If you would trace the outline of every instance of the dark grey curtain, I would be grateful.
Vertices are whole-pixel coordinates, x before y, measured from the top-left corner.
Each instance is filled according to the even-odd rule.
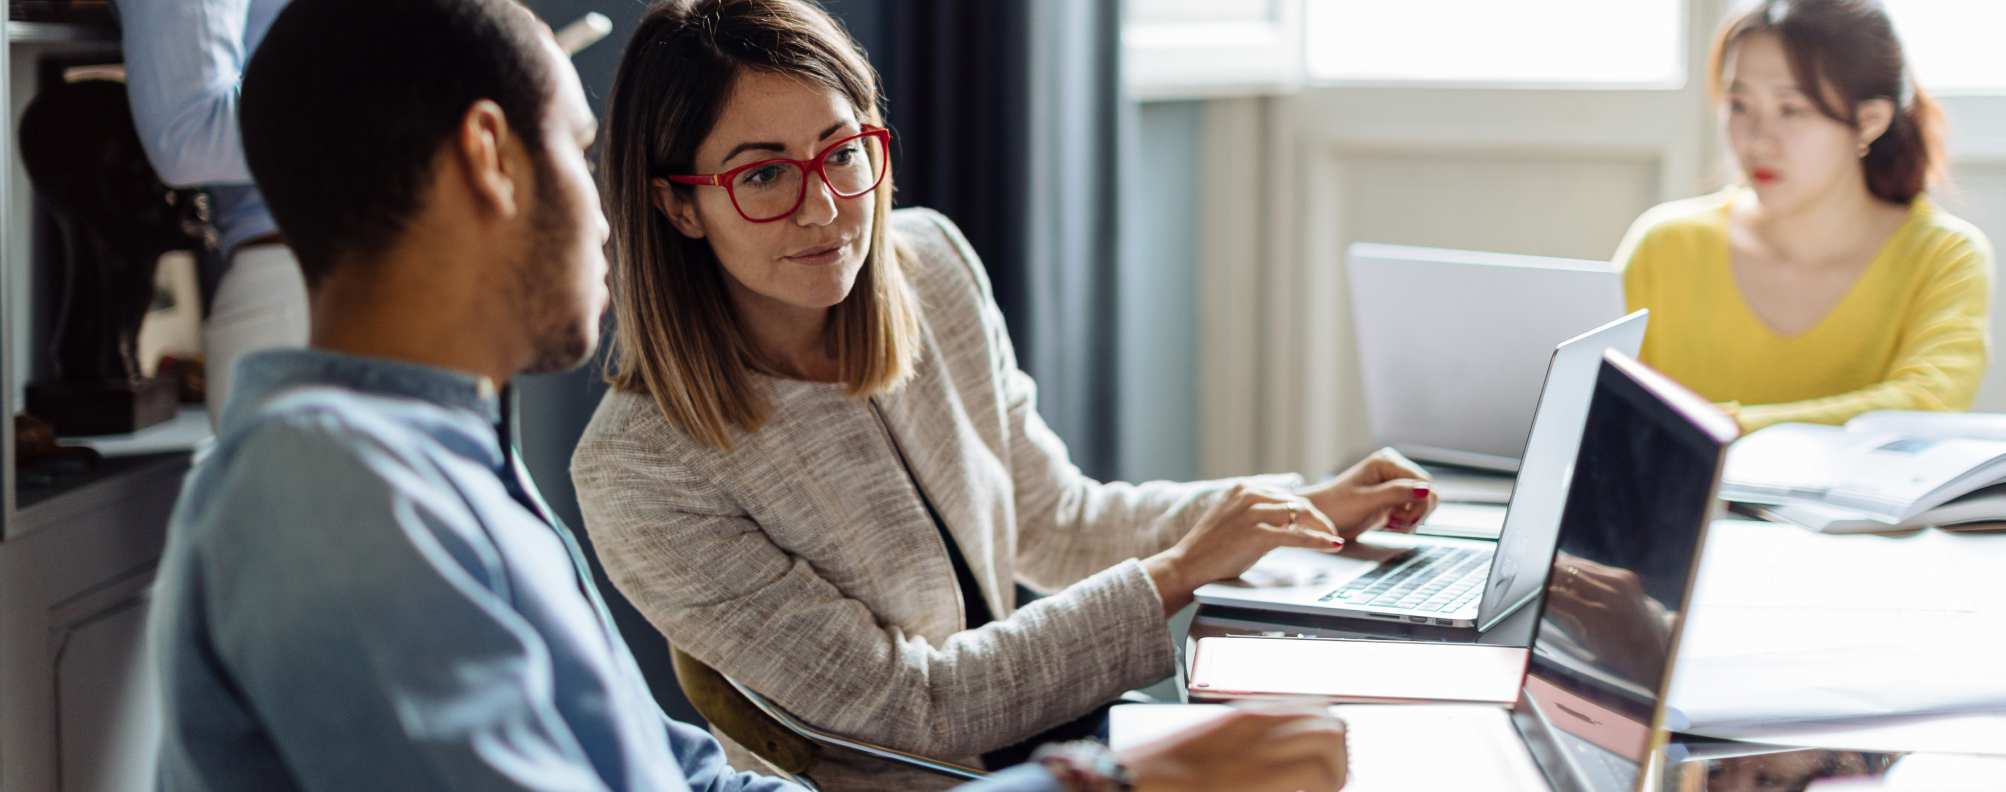
[[[1040,411],[1072,448],[1075,461],[1090,475],[1105,480],[1117,477],[1116,277],[1118,262],[1120,173],[1126,168],[1120,73],[1120,3],[1116,0],[1033,0],[1029,170],[1027,278],[1032,324],[1018,346],[1029,350],[1030,372],[1044,384]]]
[[[960,226],[988,268],[1022,365],[1040,383],[1040,414],[1067,443],[1074,462],[1090,475],[1109,479],[1115,471],[1115,288],[1121,136],[1119,0],[825,0],[864,46],[886,85],[890,123],[901,142],[895,156],[901,206],[926,206],[942,211]]]

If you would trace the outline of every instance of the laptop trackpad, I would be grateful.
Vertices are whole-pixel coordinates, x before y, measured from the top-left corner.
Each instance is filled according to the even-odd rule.
[[[1334,554],[1303,548],[1283,547],[1269,552],[1236,580],[1222,581],[1222,585],[1262,589],[1308,587],[1317,588],[1319,596],[1373,569],[1386,559],[1404,553],[1410,548],[1388,547],[1354,541],[1342,553]]]

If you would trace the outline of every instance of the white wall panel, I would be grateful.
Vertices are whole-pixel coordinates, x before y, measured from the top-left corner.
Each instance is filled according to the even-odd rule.
[[[1996,247],[2006,241],[2006,162],[1971,162],[1954,165],[1954,183],[1950,188],[1938,191],[1937,200],[1943,208],[1977,226]],[[1996,255],[1991,310],[1991,334],[1993,342],[1987,373],[1972,409],[1984,412],[2006,412],[2006,365],[2001,365],[2001,342],[2006,339],[2002,332],[2001,283],[2006,280],[2006,273],[1999,270],[1999,262]]]
[[[1338,152],[1343,159],[1346,244],[1353,241],[1392,243],[1586,259],[1607,260],[1636,216],[1656,203],[1659,192],[1658,162],[1652,157],[1579,157],[1548,152],[1463,153],[1459,152]]]
[[[1309,182],[1302,208],[1308,247],[1303,251],[1304,271],[1296,279],[1297,353],[1302,355],[1300,426],[1279,428],[1272,440],[1293,446],[1294,469],[1312,476],[1328,473],[1371,451],[1344,271],[1344,250],[1353,242],[1365,241],[1607,260],[1636,216],[1657,202],[1661,164],[1656,158],[1548,151],[1388,150],[1334,148],[1323,151],[1303,173]]]

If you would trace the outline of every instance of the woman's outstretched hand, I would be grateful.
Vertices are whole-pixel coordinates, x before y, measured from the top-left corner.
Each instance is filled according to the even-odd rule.
[[[1345,725],[1320,706],[1301,704],[1268,704],[1235,712],[1157,741],[1124,750],[1119,754],[1124,764],[1134,772],[1136,792],[1198,792],[1202,790],[1233,790],[1240,792],[1334,792],[1345,784],[1347,765]]]
[[[1209,582],[1237,577],[1273,548],[1286,546],[1335,551],[1344,544],[1332,522],[1307,499],[1285,493],[1253,488],[1243,484],[1234,486],[1214,502],[1191,531],[1173,547],[1142,562],[1156,586],[1168,617],[1191,603],[1195,589]]]
[[[1429,475],[1417,465],[1392,448],[1384,448],[1367,457],[1334,479],[1298,491],[1332,521],[1338,533],[1347,540],[1374,528],[1410,533],[1437,505],[1439,497],[1434,491]]]

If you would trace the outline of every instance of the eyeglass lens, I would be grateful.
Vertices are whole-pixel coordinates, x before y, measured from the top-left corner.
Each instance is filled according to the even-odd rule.
[[[729,185],[739,210],[754,220],[774,219],[792,213],[804,197],[802,168],[792,162],[770,162],[739,173]],[[853,198],[873,188],[882,176],[886,158],[877,137],[863,136],[840,143],[823,154],[822,170],[832,191],[840,198]]]

